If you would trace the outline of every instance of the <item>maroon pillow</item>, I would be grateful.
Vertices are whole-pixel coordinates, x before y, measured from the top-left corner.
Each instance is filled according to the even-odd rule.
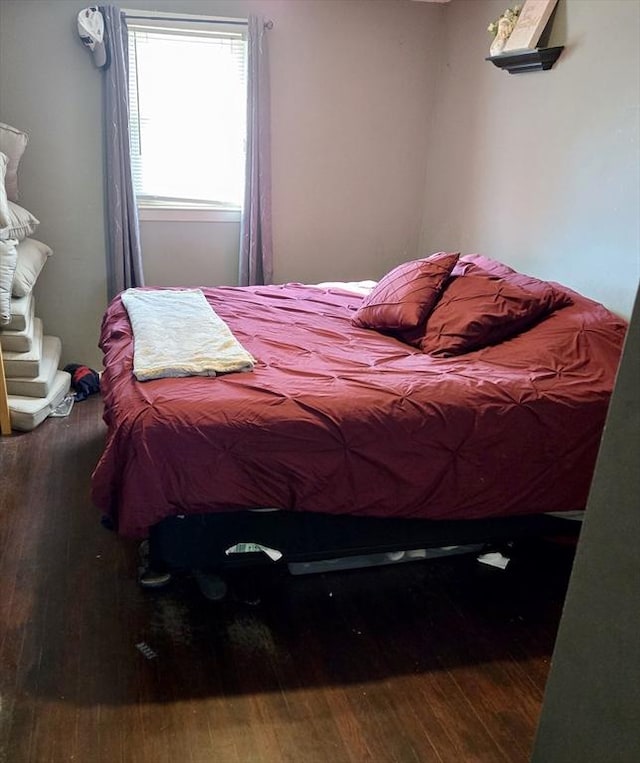
[[[423,259],[410,261],[399,265],[384,276],[372,291],[366,296],[352,320],[354,326],[386,331],[393,331],[415,329],[424,321],[436,303],[443,287],[458,259],[460,253],[450,253],[440,252]]]
[[[503,263],[499,261],[480,254],[467,254],[459,258],[459,263],[454,275],[469,269],[469,265],[473,268],[478,267],[487,273],[509,280],[510,276],[518,274],[515,270]]]
[[[452,275],[439,301],[429,317],[421,336],[406,336],[405,340],[429,354],[436,356],[453,356],[498,343],[523,331],[552,310],[567,303],[556,298],[559,293],[551,284],[533,279],[538,284],[532,290],[497,275],[485,271],[471,263],[461,263],[460,275]]]
[[[451,275],[457,275],[461,272],[472,272],[474,268],[479,268],[489,274],[501,278],[510,283],[519,286],[527,291],[536,295],[545,300],[548,305],[549,312],[571,304],[572,300],[567,292],[563,291],[560,285],[541,280],[529,275],[523,274],[496,260],[480,254],[470,254],[461,256]]]

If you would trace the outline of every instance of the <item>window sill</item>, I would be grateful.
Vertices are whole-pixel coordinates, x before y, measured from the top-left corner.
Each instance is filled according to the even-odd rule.
[[[241,210],[192,208],[188,209],[180,208],[154,207],[148,207],[140,206],[138,209],[138,217],[141,222],[153,221],[160,222],[196,222],[219,223],[239,223],[241,219]]]

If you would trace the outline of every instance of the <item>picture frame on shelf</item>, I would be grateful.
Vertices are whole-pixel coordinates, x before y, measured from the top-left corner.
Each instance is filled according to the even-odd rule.
[[[535,49],[550,18],[557,4],[557,0],[526,0],[521,10],[515,25],[503,49],[504,53],[515,51]]]

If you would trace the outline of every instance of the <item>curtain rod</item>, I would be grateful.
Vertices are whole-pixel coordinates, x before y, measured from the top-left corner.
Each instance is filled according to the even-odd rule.
[[[136,20],[171,21],[185,21],[191,23],[213,23],[243,26],[248,26],[248,20],[237,18],[211,17],[193,15],[171,14],[163,14],[157,11],[151,11],[147,12],[129,9],[122,9],[122,13],[127,19]],[[273,27],[273,21],[269,19],[264,21],[264,28],[271,30]]]

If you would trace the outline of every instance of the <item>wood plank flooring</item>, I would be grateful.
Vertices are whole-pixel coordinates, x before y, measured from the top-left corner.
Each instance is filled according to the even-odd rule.
[[[364,763],[440,762],[517,763],[529,758],[572,559],[572,549],[551,543],[526,548],[505,572],[483,566],[466,556],[373,569],[294,577],[277,567],[255,579],[253,597],[243,596],[247,581],[233,580],[229,599],[216,605],[203,599],[188,576],[163,591],[143,591],[136,584],[136,546],[103,529],[89,499],[89,476],[100,454],[104,436],[99,397],[76,404],[69,418],[49,419],[34,432],[0,439],[0,762],[5,763],[210,763]]]

